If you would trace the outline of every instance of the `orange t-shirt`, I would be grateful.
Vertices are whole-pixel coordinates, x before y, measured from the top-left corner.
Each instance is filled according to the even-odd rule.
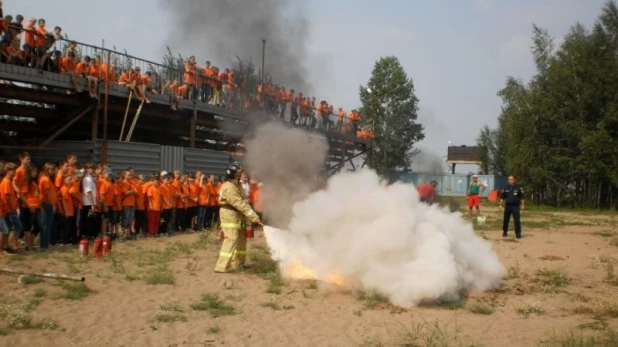
[[[39,192],[41,196],[41,202],[46,203],[54,206],[57,202],[57,193],[56,189],[51,180],[48,176],[42,175],[39,179]]]
[[[178,87],[177,88],[177,95],[183,97],[186,95],[187,91],[187,85],[183,85]]]
[[[206,184],[200,187],[199,186],[198,205],[201,206],[210,206],[209,203],[210,199],[209,198],[209,192],[208,185]]]
[[[171,209],[174,207],[173,196],[173,192],[174,188],[170,185],[166,185],[164,184],[159,186],[159,190],[161,194],[162,203],[162,207],[165,211],[167,209]]]
[[[114,195],[114,198],[113,211],[121,211],[122,209],[122,203],[121,201],[122,197],[121,193],[120,184],[118,183],[112,183]]]
[[[67,72],[74,71],[77,69],[77,65],[74,60],[68,57],[63,57],[61,60],[61,72]]]
[[[65,185],[60,189],[62,202],[63,201],[64,201],[66,205],[65,216],[68,217],[72,217],[74,214],[74,209],[73,198],[70,193],[70,189],[69,187]]]
[[[208,192],[209,199],[208,201],[208,205],[206,206],[216,206],[217,204],[217,199],[216,190],[213,184],[209,183],[206,183],[205,188]]]
[[[219,202],[218,202],[221,191],[222,185],[223,185],[220,181],[215,188],[216,194],[216,205],[219,205]]]
[[[81,181],[79,180],[73,180],[70,187],[69,188],[69,192],[72,196],[73,198],[73,205],[79,209],[83,208],[83,204],[81,200],[81,199],[76,198],[72,195],[76,195],[75,194],[79,196],[81,195],[80,192]]]
[[[35,38],[35,42],[34,43],[36,47],[41,47],[45,45],[46,39],[47,31],[45,28],[37,27],[36,30],[37,34]]]
[[[91,77],[92,76],[98,78],[100,77],[101,71],[101,70],[99,65],[91,65],[88,70]]]
[[[199,197],[197,196],[199,195],[198,188],[195,184],[188,184],[187,191],[188,189],[188,193],[187,206],[190,207],[196,207],[198,203],[194,200]]]
[[[142,211],[145,210],[146,202],[146,197],[144,193],[144,189],[143,186],[138,183],[135,184],[135,189],[137,193],[135,197],[136,203],[136,210]]]
[[[34,182],[31,182],[31,183],[30,187],[25,194],[26,200],[28,204],[29,207],[32,208],[37,209],[41,207],[41,197],[39,191],[38,185]]]
[[[103,198],[103,202],[106,207],[112,207],[114,204],[114,188],[113,186],[108,180],[104,179],[100,179],[99,182],[99,188],[98,186],[100,196]]]
[[[121,194],[122,204],[123,207],[127,206],[130,207],[135,207],[136,205],[136,195],[125,195],[128,191],[133,190],[137,192],[137,190],[135,186],[132,182],[124,181],[117,186],[119,186],[119,190]]]
[[[34,25],[27,24],[24,28],[25,30],[25,34],[24,38],[25,38],[24,42],[27,46],[34,47],[35,45],[35,34],[34,32],[36,31]]]
[[[6,215],[6,214],[10,212],[10,211],[3,198],[0,195],[0,217],[2,217]]]
[[[343,120],[345,116],[345,112],[344,110],[340,110],[338,114],[338,121],[343,121]]]
[[[162,207],[162,194],[159,188],[160,187],[155,186],[152,184],[149,185],[146,193],[147,197],[148,195],[149,201],[152,201],[152,206],[148,205],[149,207],[149,211],[161,211]]]
[[[28,183],[26,180],[26,172],[25,167],[21,166],[16,169],[16,171],[13,180],[18,187],[19,188],[19,192],[23,194],[27,192],[28,188]]]
[[[173,180],[170,184],[170,188],[171,192],[169,192],[173,195],[175,194],[180,195],[173,202],[174,207],[179,208],[184,208],[184,198],[181,196],[186,195],[179,181],[175,180]]]
[[[130,76],[125,72],[126,73],[122,73],[119,79],[120,84],[121,83],[125,83],[129,84],[130,82]]]
[[[64,173],[64,169],[59,169],[56,174],[55,181],[54,180],[55,186],[58,190],[59,189],[64,185],[63,177]]]
[[[84,63],[86,62],[81,62],[79,63],[78,63],[75,69],[75,71],[79,74],[85,75],[87,74],[89,69],[88,64]]]
[[[195,85],[196,83],[196,73],[197,69],[195,64],[192,65],[188,63],[186,63],[184,67],[184,82],[190,85]]]
[[[12,182],[7,178],[9,177],[4,177],[0,183],[0,193],[1,197],[4,201],[10,211],[15,211],[18,207],[17,200],[17,196],[14,188]]]

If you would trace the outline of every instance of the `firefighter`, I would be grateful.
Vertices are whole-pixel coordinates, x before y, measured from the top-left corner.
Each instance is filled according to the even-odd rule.
[[[225,273],[243,269],[245,268],[246,248],[245,224],[247,219],[256,224],[263,225],[257,214],[250,206],[244,194],[239,181],[243,171],[241,167],[238,163],[231,163],[226,171],[225,181],[222,186],[219,198],[220,211],[219,218],[224,237],[218,260],[215,267],[215,273]]]

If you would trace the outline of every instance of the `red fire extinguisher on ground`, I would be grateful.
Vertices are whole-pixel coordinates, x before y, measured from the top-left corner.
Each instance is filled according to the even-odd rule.
[[[103,255],[107,255],[111,252],[112,246],[112,241],[110,236],[105,235],[102,240],[102,253]]]
[[[100,258],[102,255],[102,239],[99,237],[97,237],[94,242],[93,248],[94,250],[94,257],[96,258]]]
[[[84,257],[88,256],[89,248],[89,244],[88,240],[84,239],[81,239],[79,243],[79,251],[80,255]]]
[[[245,233],[246,238],[254,238],[254,230],[253,225],[251,222],[247,222],[246,224]]]

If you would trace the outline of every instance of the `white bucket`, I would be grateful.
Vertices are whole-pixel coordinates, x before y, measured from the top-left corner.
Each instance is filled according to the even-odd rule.
[[[477,225],[481,226],[485,224],[486,220],[486,217],[484,216],[478,216],[476,221],[477,223]]]

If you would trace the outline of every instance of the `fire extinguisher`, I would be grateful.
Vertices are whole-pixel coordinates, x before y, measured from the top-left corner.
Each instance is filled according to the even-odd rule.
[[[106,235],[105,235],[102,240],[102,254],[105,255],[106,255],[110,253],[112,248],[112,240],[110,236]]]
[[[246,238],[254,238],[254,231],[253,224],[250,222],[246,222],[245,233]]]
[[[84,257],[88,256],[89,248],[89,244],[88,240],[84,239],[81,239],[79,243],[79,251],[80,255]]]
[[[94,242],[93,248],[94,250],[94,257],[96,258],[100,258],[102,255],[102,239],[99,237],[97,237]]]

